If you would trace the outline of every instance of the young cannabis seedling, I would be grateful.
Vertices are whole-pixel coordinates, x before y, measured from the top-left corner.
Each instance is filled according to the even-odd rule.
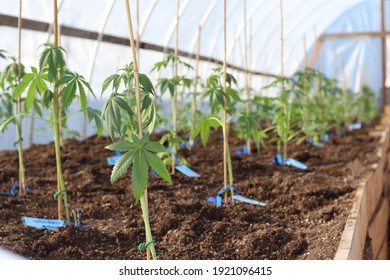
[[[150,248],[153,259],[156,259],[156,254],[152,238],[146,201],[144,194],[147,188],[149,177],[150,167],[162,178],[171,184],[172,181],[169,173],[161,158],[156,155],[162,153],[168,153],[163,145],[149,140],[149,133],[153,132],[156,115],[154,106],[149,95],[155,95],[154,87],[147,76],[141,73],[140,75],[132,63],[124,68],[118,73],[111,76],[106,79],[103,85],[103,93],[112,83],[111,94],[105,103],[102,112],[102,118],[105,122],[110,137],[113,141],[117,136],[120,140],[106,147],[107,149],[124,153],[117,161],[112,171],[111,178],[111,182],[114,183],[125,173],[130,169],[131,173],[132,189],[136,203],[140,201],[144,218],[147,241],[146,245]],[[121,85],[124,90],[120,91]],[[136,90],[138,86],[141,90]]]
[[[59,202],[58,213],[58,219],[62,219],[62,206],[61,199],[63,200],[65,211],[66,222],[70,223],[70,215],[66,188],[63,177],[60,148],[60,125],[62,121],[61,112],[66,112],[73,101],[77,98],[79,99],[81,110],[85,116],[88,116],[89,120],[94,120],[98,128],[98,134],[102,133],[102,127],[99,116],[101,114],[97,110],[89,108],[87,102],[86,88],[93,93],[89,83],[78,73],[69,71],[66,67],[64,56],[65,50],[50,43],[43,44],[43,50],[40,55],[39,64],[39,69],[32,67],[30,73],[26,73],[21,81],[15,89],[12,95],[13,100],[21,96],[27,89],[25,103],[25,113],[28,113],[36,100],[36,91],[40,94],[42,107],[49,109],[49,123],[52,125],[54,137],[56,161],[58,189],[55,195]],[[42,120],[47,121],[46,119],[41,118]]]
[[[175,162],[174,158],[177,154],[178,148],[179,139],[177,139],[177,134],[178,130],[177,123],[177,116],[178,112],[177,103],[177,95],[174,89],[179,86],[190,87],[192,81],[183,76],[175,76],[174,74],[175,64],[177,63],[187,68],[188,69],[192,69],[192,66],[176,57],[175,54],[171,53],[166,56],[163,60],[155,64],[151,71],[154,72],[154,71],[161,72],[162,69],[170,68],[172,74],[172,78],[160,78],[158,81],[158,86],[160,87],[160,91],[162,95],[167,91],[169,91],[171,99],[172,107],[172,116],[173,128],[171,132],[172,134],[171,138],[173,139],[172,154],[172,174],[176,173],[175,172]]]
[[[208,99],[213,116],[206,118],[202,118],[194,132],[191,139],[195,139],[197,135],[200,135],[202,143],[206,145],[208,141],[210,133],[210,128],[215,128],[224,127],[223,122],[223,117],[218,117],[223,115],[224,107],[228,108],[227,112],[232,116],[236,110],[234,105],[240,103],[241,101],[236,90],[231,87],[238,84],[233,75],[227,73],[226,77],[227,86],[225,94],[221,79],[222,74],[220,68],[215,68],[213,73],[208,77],[206,85],[206,90],[202,97],[204,99]],[[229,185],[233,187],[234,183],[233,172],[229,145],[226,138],[227,145],[226,146],[226,157],[228,169]],[[229,126],[227,126],[225,132],[223,133],[224,137],[228,137]],[[226,123],[229,124],[231,120],[231,116]],[[225,204],[227,201],[227,196],[225,196]]]

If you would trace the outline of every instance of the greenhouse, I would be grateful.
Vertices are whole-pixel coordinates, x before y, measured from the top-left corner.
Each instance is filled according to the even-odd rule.
[[[0,259],[65,260],[346,260],[389,260],[390,152],[390,81],[387,64],[390,12],[389,1],[379,0],[197,0],[45,0],[0,0]]]

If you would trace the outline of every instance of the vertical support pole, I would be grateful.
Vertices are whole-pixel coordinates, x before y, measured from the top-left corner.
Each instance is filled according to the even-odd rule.
[[[248,54],[249,50],[248,49],[247,28],[247,2],[248,1],[244,0],[244,45],[245,51],[244,49],[245,61],[245,70],[246,90],[246,95],[247,99],[246,104],[246,113],[249,114],[251,110],[250,97],[251,99],[251,90],[249,73],[248,69],[249,65],[248,60]],[[251,138],[248,134],[247,136],[246,143],[249,156],[251,153]]]
[[[178,93],[178,89],[176,84],[175,82],[174,91],[174,95],[172,103],[173,121],[173,134],[174,140],[172,152],[175,156],[177,152],[177,145],[176,141],[177,135],[177,115]],[[176,0],[176,29],[175,44],[174,57],[175,55],[174,70],[174,74],[175,80],[178,76],[178,46],[179,24],[179,9],[180,1]],[[175,170],[176,164],[174,159],[172,157],[172,174],[175,174]]]
[[[283,18],[283,0],[281,0],[279,1],[280,5],[280,76],[283,77],[284,77],[284,37]]]
[[[129,0],[124,0],[125,2],[126,12],[127,18],[130,43],[132,54],[135,83],[135,90],[137,113],[138,133],[138,137],[140,140],[143,136],[143,131],[142,127],[140,98],[139,77],[136,48],[135,43],[132,24],[130,8]],[[149,216],[148,212],[147,189],[146,188],[143,195],[140,199],[140,202],[142,210],[145,227],[146,235],[146,242],[148,243],[153,240],[150,225]],[[150,260],[151,256],[155,261],[157,258],[154,244],[150,243],[147,247],[147,259]]]
[[[381,0],[381,27],[382,47],[382,112],[384,112],[387,104],[386,81],[387,74],[386,59],[386,35],[385,14],[385,1]]]
[[[303,35],[303,43],[304,59],[304,68],[307,69],[308,65],[307,51],[306,36],[307,35]]]
[[[18,143],[18,147],[19,179],[19,195],[21,196],[26,193],[25,188],[25,171],[24,164],[23,149],[22,126],[22,121],[20,120],[16,125],[17,137]],[[22,19],[22,0],[19,0],[19,6],[18,29],[18,80],[20,83],[22,71],[21,58],[21,41]],[[22,103],[20,95],[17,100],[16,109],[16,114],[20,114],[22,110]]]
[[[228,186],[227,162],[227,140],[228,142],[227,136],[228,138],[227,131],[227,100],[225,95],[224,100],[224,108],[222,117],[223,131],[223,160],[224,182],[224,187]],[[224,0],[223,11],[223,27],[224,25],[223,32],[224,39],[223,42],[224,46],[223,47],[224,52],[223,61],[223,89],[226,94],[227,91],[227,72],[226,74],[227,68],[227,47],[226,24],[226,12],[227,8],[226,7],[227,5],[226,0]],[[227,205],[227,192],[225,192],[225,197],[224,197],[226,205]]]

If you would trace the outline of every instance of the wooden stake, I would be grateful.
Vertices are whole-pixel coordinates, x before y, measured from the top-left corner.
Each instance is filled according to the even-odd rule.
[[[138,133],[138,137],[140,140],[143,136],[141,113],[140,91],[139,84],[139,76],[137,59],[137,55],[134,37],[131,16],[129,0],[124,0],[125,2],[126,11],[128,24],[128,28],[130,41],[131,51],[132,49],[133,68],[135,81],[135,89],[136,101],[137,113]],[[145,223],[146,239],[147,244],[152,241],[152,237],[150,227],[148,212],[148,207],[147,190],[146,188],[143,195],[140,199],[141,206],[143,214],[143,218]],[[154,245],[155,244],[151,243],[146,247],[147,251],[147,259],[150,260],[152,255],[152,259],[157,259]]]
[[[223,129],[223,160],[224,182],[224,187],[228,186],[227,162],[227,147],[228,143],[227,126],[227,100],[225,95],[224,100],[224,107],[222,119]],[[224,44],[223,51],[224,49],[223,70],[223,87],[225,94],[227,91],[227,50],[226,17],[226,7],[227,5],[226,0],[224,0],[223,11],[223,18],[224,26],[223,30],[224,38]],[[227,206],[227,192],[225,192],[225,203]]]
[[[247,26],[247,15],[246,6],[247,2],[248,1],[244,0],[244,41],[245,49],[244,54],[245,52],[245,70],[246,90],[246,95],[247,99],[246,104],[246,113],[249,114],[251,110],[251,105],[250,101],[251,95],[251,90],[249,73],[248,68],[249,68],[248,57]],[[248,136],[246,142],[247,147],[249,156],[251,153],[251,137]]]
[[[197,107],[197,100],[196,95],[198,91],[198,87],[199,65],[200,49],[201,43],[201,37],[202,27],[198,25],[197,42],[196,58],[195,69],[195,74],[194,93],[193,98],[192,109],[191,134],[193,134],[195,130],[196,117]],[[191,141],[191,146],[193,143],[191,139]]]
[[[140,69],[140,17],[139,0],[136,0],[136,8],[137,12],[136,15],[137,29],[136,42],[137,58],[138,66]]]
[[[18,142],[18,151],[19,173],[19,195],[21,196],[26,193],[25,188],[25,171],[24,164],[23,149],[22,126],[21,120],[16,126]],[[22,0],[19,0],[19,6],[18,29],[18,81],[20,82],[22,72],[21,57],[21,41],[22,19]],[[20,114],[22,110],[22,103],[20,95],[17,100],[16,109],[16,114]]]
[[[304,59],[304,68],[307,69],[308,65],[307,52],[306,37],[307,36],[303,35],[303,43]]]
[[[177,151],[177,145],[176,141],[177,135],[177,113],[178,95],[178,91],[177,86],[175,83],[174,91],[174,95],[172,104],[173,118],[173,136],[175,140],[172,151],[173,155],[176,155]],[[177,78],[178,76],[178,45],[179,23],[179,9],[180,1],[176,0],[176,28],[175,45],[175,49],[174,53],[175,57],[174,72],[174,77]],[[172,159],[172,174],[175,174],[175,170],[176,164],[174,159]]]
[[[384,0],[381,0],[381,33],[382,41],[381,39],[382,57],[382,112],[384,112],[387,104],[387,99],[386,80],[387,76],[386,57],[386,35],[385,10],[385,4]]]
[[[280,59],[281,57],[280,66],[280,76],[283,77],[284,77],[284,40],[283,19],[283,0],[281,0],[279,1],[280,5],[280,44]],[[283,86],[284,88],[284,84],[283,82]]]

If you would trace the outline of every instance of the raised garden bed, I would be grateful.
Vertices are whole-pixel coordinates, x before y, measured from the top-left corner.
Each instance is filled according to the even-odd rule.
[[[385,170],[378,151],[380,136],[368,134],[373,129],[365,127],[346,136],[329,140],[323,149],[306,144],[291,147],[290,155],[308,165],[309,170],[300,170],[293,167],[278,166],[270,161],[276,153],[275,147],[269,146],[259,154],[232,156],[236,185],[242,195],[267,203],[266,208],[238,202],[235,206],[216,207],[207,201],[207,196],[215,195],[222,186],[222,166],[220,157],[221,141],[218,133],[213,133],[207,148],[199,144],[191,151],[182,150],[194,170],[201,174],[201,178],[188,178],[181,174],[173,176],[174,183],[170,185],[151,176],[149,195],[151,223],[159,259],[334,259],[352,207],[356,209],[356,200],[366,179],[374,172]],[[109,183],[111,168],[107,166],[106,157],[113,154],[103,148],[112,142],[108,139],[92,137],[84,141],[66,140],[62,153],[65,177],[72,209],[80,209],[82,216],[82,223],[92,225],[88,230],[70,226],[54,231],[30,228],[23,225],[21,215],[46,218],[56,218],[57,205],[53,198],[56,187],[53,145],[36,145],[26,151],[26,177],[32,193],[22,198],[0,197],[0,246],[11,250],[32,259],[144,259],[144,252],[138,251],[138,244],[145,240],[140,207],[134,205],[128,176],[113,186]],[[3,150],[0,154],[0,189],[6,192],[17,177],[17,152]],[[232,150],[241,148],[243,143],[231,138]],[[378,207],[370,206],[372,212]],[[379,216],[385,210],[379,209]],[[378,245],[370,244],[373,249]]]

